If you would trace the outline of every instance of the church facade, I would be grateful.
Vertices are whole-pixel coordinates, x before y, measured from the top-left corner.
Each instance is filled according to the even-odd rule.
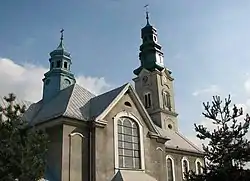
[[[63,33],[58,48],[51,52],[49,61],[50,65],[49,71],[44,74],[43,85],[43,97],[39,102],[29,105],[25,115],[30,124],[39,126],[46,129],[50,139],[45,179],[52,181],[167,181],[184,181],[184,172],[191,170],[201,174],[204,163],[204,153],[188,140],[179,132],[177,114],[175,107],[173,84],[174,79],[170,70],[164,66],[162,47],[158,42],[157,30],[149,23],[148,14],[146,26],[141,29],[141,36],[142,42],[139,55],[140,66],[134,70],[134,87],[128,83],[105,93],[97,96],[77,84],[71,69],[71,60],[70,53],[65,50],[63,43]]]

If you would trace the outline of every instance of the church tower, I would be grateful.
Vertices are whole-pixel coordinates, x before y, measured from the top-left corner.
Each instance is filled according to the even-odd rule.
[[[52,98],[60,91],[76,82],[74,76],[71,72],[70,70],[72,62],[71,61],[70,53],[65,50],[63,42],[63,32],[64,30],[62,28],[61,33],[60,43],[59,46],[55,50],[50,53],[50,60],[49,58],[50,66],[50,70],[44,74],[43,83],[43,101],[48,101]]]
[[[167,69],[164,65],[164,56],[161,45],[158,43],[157,30],[149,22],[148,10],[146,13],[146,26],[141,29],[141,35],[142,43],[140,47],[139,59],[141,65],[136,69],[134,71],[136,78],[133,79],[135,83],[135,88],[146,109],[154,122],[158,126],[164,129],[168,129],[178,131],[177,116],[178,115],[175,111],[174,99],[173,82],[173,78],[171,75],[171,71]]]

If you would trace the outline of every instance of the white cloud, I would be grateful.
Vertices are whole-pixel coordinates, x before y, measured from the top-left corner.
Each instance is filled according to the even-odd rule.
[[[250,95],[250,78],[248,74],[248,77],[244,83],[244,87],[247,94],[248,95]]]
[[[114,87],[111,84],[107,83],[104,77],[100,77],[100,78],[97,77],[83,76],[82,75],[77,77],[76,78],[77,83],[93,93],[97,95],[102,93]]]
[[[4,58],[0,58],[0,96],[4,96],[11,92],[15,93],[20,99],[32,101],[37,101],[41,99],[42,93],[42,86],[43,84],[42,79],[45,73],[48,69],[42,66],[27,63],[23,64],[17,64],[13,61],[9,59]],[[112,88],[113,86],[106,82],[105,78],[101,77],[102,78],[94,77],[86,77],[82,75],[76,77],[77,83],[95,94],[99,94]]]
[[[197,90],[192,93],[193,96],[197,96],[207,94],[217,94],[221,92],[220,88],[218,87],[220,86],[214,85],[210,85],[209,87],[202,89]]]

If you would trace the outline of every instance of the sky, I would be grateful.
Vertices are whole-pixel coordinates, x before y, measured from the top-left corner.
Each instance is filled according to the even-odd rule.
[[[233,103],[243,106],[245,111],[250,111],[250,26],[250,1],[246,0],[237,1],[233,0],[212,0],[208,1],[194,0],[177,0],[173,1],[167,0],[68,0],[39,1],[29,0],[16,1],[10,0],[0,2],[0,96],[13,92],[22,99],[37,101],[41,98],[43,74],[48,70],[49,53],[59,45],[60,29],[64,28],[65,45],[72,57],[72,72],[76,75],[78,83],[94,93],[99,94],[128,82],[132,82],[133,70],[139,66],[140,29],[146,24],[144,4],[149,4],[150,22],[158,29],[158,40],[163,47],[165,66],[172,70],[174,79],[176,109],[179,114],[179,124],[180,132],[195,142],[194,123],[210,125],[202,116],[202,102],[211,101],[213,95],[219,95],[223,98],[231,94]]]

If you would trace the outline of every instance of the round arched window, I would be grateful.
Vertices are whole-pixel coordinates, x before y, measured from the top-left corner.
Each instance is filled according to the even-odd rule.
[[[119,167],[122,168],[132,168],[139,169],[141,168],[140,159],[140,146],[139,127],[137,123],[133,119],[126,117],[122,117],[118,119],[118,145],[119,163]]]

